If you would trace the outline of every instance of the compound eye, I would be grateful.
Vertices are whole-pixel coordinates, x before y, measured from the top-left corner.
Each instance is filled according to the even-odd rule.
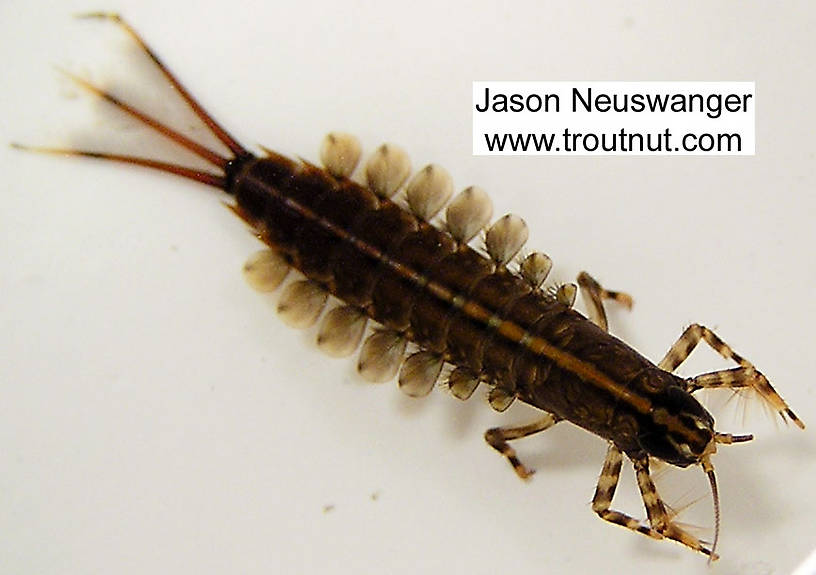
[[[682,459],[672,443],[668,438],[665,432],[659,432],[651,431],[639,435],[638,440],[642,448],[650,455],[670,463],[675,463],[678,459]]]
[[[675,414],[684,414],[694,420],[695,427],[702,429],[708,429],[712,427],[714,422],[713,418],[697,400],[689,393],[678,387],[669,387],[667,390],[667,404],[669,411]]]

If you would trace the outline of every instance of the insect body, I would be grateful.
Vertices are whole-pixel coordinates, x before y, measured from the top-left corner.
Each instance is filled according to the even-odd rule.
[[[323,315],[317,343],[332,355],[349,355],[361,344],[369,319],[381,325],[363,342],[358,367],[367,379],[388,380],[399,371],[399,387],[412,397],[429,394],[446,363],[454,366],[446,380],[455,397],[467,400],[481,382],[488,384],[490,405],[501,412],[516,399],[542,410],[540,419],[528,425],[487,430],[486,441],[509,460],[519,477],[531,475],[507,442],[545,430],[564,419],[605,439],[610,444],[592,504],[601,518],[655,538],[669,538],[715,558],[716,538],[710,547],[674,523],[649,476],[650,457],[679,466],[701,465],[708,477],[719,516],[717,488],[711,458],[718,446],[752,439],[715,431],[713,418],[692,394],[702,388],[752,388],[783,417],[805,427],[762,374],[708,329],[696,324],[689,327],[657,366],[608,333],[603,300],[611,299],[631,307],[629,295],[605,289],[586,273],[579,274],[578,285],[590,305],[591,321],[572,309],[576,288],[570,285],[547,291],[539,289],[552,264],[544,254],[532,253],[521,261],[517,272],[510,269],[528,234],[521,218],[505,215],[485,231],[486,255],[468,245],[488,225],[492,210],[483,191],[470,187],[448,203],[453,188],[448,174],[438,166],[427,166],[411,179],[408,159],[396,146],[382,145],[366,165],[367,186],[350,179],[361,154],[355,139],[338,133],[328,136],[321,152],[324,169],[265,149],[265,156],[254,156],[218,125],[166,68],[132,28],[115,15],[93,14],[117,22],[134,38],[215,136],[230,149],[232,157],[222,157],[82,79],[73,78],[81,85],[218,168],[218,173],[195,170],[164,162],[114,154],[62,149],[34,148],[39,151],[92,157],[146,166],[223,189],[234,201],[229,206],[269,248],[250,259],[245,268],[248,281],[263,292],[276,289],[293,267],[306,277],[286,285],[278,307],[286,322],[303,328],[318,321],[330,295],[343,303]],[[632,461],[647,514],[646,523],[611,508],[624,454]],[[738,366],[685,379],[672,373],[701,340]],[[445,228],[429,223],[447,204]],[[405,360],[408,345],[415,349]],[[395,196],[404,187],[404,198]]]

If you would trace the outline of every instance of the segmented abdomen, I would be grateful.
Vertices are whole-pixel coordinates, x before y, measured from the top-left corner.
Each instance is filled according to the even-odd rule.
[[[393,202],[348,179],[335,177],[321,168],[274,155],[250,163],[233,181],[239,214],[256,228],[265,242],[284,255],[289,263],[345,303],[363,310],[366,315],[438,357],[459,367],[457,376],[474,386],[477,380],[487,380],[499,394],[493,407],[506,407],[515,396],[607,437],[613,414],[604,412],[599,423],[588,405],[580,405],[591,400],[601,406],[615,406],[604,390],[590,387],[572,370],[529,342],[534,339],[595,366],[596,353],[619,355],[618,373],[608,374],[617,382],[626,382],[650,363],[617,340],[599,330],[569,306],[505,267],[502,256],[487,258],[444,231],[439,230]]]
[[[477,302],[492,314],[506,312],[509,304],[516,303],[523,309],[531,303],[539,310],[547,299],[541,292],[534,292],[521,278],[502,269],[498,271],[492,262],[464,244],[460,245],[448,234],[422,221],[389,199],[379,198],[370,190],[347,179],[338,180],[320,168],[279,157],[260,159],[236,179],[235,195],[240,209],[250,218],[267,243],[286,254],[292,265],[346,303],[364,309],[368,316],[390,329],[401,332],[422,346],[480,370],[483,366],[483,352],[491,351],[485,336],[485,326],[463,317],[462,301]]]

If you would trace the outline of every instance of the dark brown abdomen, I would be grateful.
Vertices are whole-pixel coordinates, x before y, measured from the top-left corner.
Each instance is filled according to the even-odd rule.
[[[268,244],[286,254],[293,266],[348,304],[360,307],[372,318],[426,348],[442,354],[449,362],[468,368],[492,384],[519,395],[521,399],[608,438],[615,402],[545,356],[529,351],[522,340],[498,333],[496,321],[517,326],[517,332],[539,337],[582,360],[611,371],[610,378],[625,383],[651,364],[624,344],[601,330],[581,315],[529,285],[523,280],[465,245],[459,247],[450,235],[416,219],[411,213],[350,180],[338,180],[316,166],[296,163],[278,155],[255,161],[236,177],[233,191],[241,211]]]

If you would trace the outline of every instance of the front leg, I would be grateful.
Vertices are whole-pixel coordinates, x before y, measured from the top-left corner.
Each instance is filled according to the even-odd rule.
[[[631,516],[610,508],[618,484],[622,461],[622,453],[616,446],[610,445],[592,502],[592,508],[602,519],[656,539],[667,538],[678,542],[694,550],[710,556],[713,561],[718,558],[710,549],[706,548],[701,541],[674,523],[668,513],[666,506],[660,497],[650,476],[648,458],[632,459],[638,485],[646,511],[649,525],[645,525]]]
[[[711,330],[698,324],[692,324],[684,332],[657,366],[671,373],[688,357],[702,339],[715,351],[725,358],[733,360],[740,367],[712,372],[686,379],[686,389],[691,392],[704,388],[727,388],[732,389],[749,388],[757,392],[785,421],[787,417],[803,430],[805,424],[798,418],[772,386],[766,377],[750,362],[738,354]]]

